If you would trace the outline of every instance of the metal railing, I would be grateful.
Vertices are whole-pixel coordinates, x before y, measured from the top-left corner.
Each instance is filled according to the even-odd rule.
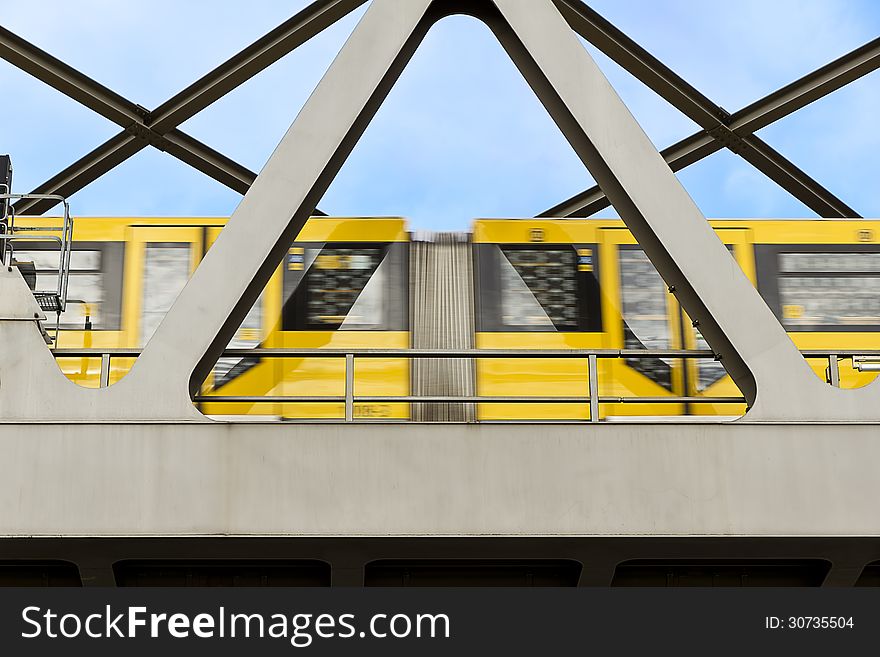
[[[599,422],[599,404],[708,404],[745,403],[744,397],[676,396],[599,396],[598,360],[603,359],[719,359],[711,350],[574,349],[566,350],[493,349],[446,350],[430,349],[320,349],[255,348],[251,349],[226,349],[222,357],[295,358],[339,358],[345,361],[344,377],[345,381],[344,396],[304,396],[196,395],[192,401],[199,403],[345,403],[345,422],[353,422],[355,403],[574,403],[589,404],[590,422]],[[588,395],[562,396],[423,396],[400,395],[394,396],[354,395],[355,358],[392,358],[411,359],[434,358],[501,359],[533,358],[548,359],[579,359],[587,361]],[[56,358],[101,358],[100,387],[109,387],[112,358],[136,358],[142,353],[141,349],[115,348],[56,348],[51,351]],[[839,359],[854,359],[855,365],[862,359],[880,360],[880,350],[801,350],[803,357],[827,359],[826,382],[839,387]]]
[[[28,243],[39,242],[48,242],[57,244],[59,258],[55,289],[34,289],[33,293],[41,309],[45,311],[51,311],[56,313],[55,333],[57,338],[60,327],[60,315],[66,309],[73,233],[73,219],[70,214],[68,201],[62,196],[50,194],[13,194],[5,193],[0,195],[0,200],[26,199],[49,200],[60,201],[63,206],[63,219],[61,227],[55,226],[34,226],[24,227],[15,225],[15,215],[13,205],[9,205],[10,212],[8,216],[8,232],[0,235],[0,243],[3,247],[0,251],[0,263],[11,268],[14,252],[13,243],[17,241]],[[28,234],[42,231],[60,232],[60,236],[54,235]]]

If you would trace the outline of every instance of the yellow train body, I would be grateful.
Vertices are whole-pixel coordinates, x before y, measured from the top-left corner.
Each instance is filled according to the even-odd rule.
[[[472,237],[474,273],[474,344],[477,349],[696,349],[706,345],[620,220],[517,220],[476,220]],[[314,218],[307,223],[230,346],[306,349],[405,349],[411,345],[407,251],[410,238],[402,218]],[[880,277],[880,222],[860,220],[712,220],[716,233],[786,326],[793,341],[801,349],[878,349],[880,338],[880,296],[875,309],[867,295]],[[64,348],[138,348],[144,344],[226,222],[221,218],[76,218],[69,307],[63,316],[57,346]],[[342,402],[272,402],[273,397],[343,396],[345,360],[338,358],[223,359],[203,386],[204,396],[265,396],[261,403],[200,402],[201,411],[213,416],[268,416],[296,419],[340,419],[345,416]],[[598,386],[600,397],[732,397],[740,394],[717,363],[679,359],[599,359]],[[587,396],[589,388],[587,359],[487,358],[476,360],[474,374],[477,396]],[[410,363],[404,358],[358,359],[354,377],[355,395],[407,396],[412,388]],[[589,403],[478,403],[477,420],[589,420]],[[655,403],[602,403],[601,418],[692,415],[737,416],[745,410],[741,404]],[[59,365],[70,379],[86,387],[99,386],[100,358],[59,358]],[[358,403],[354,409],[356,418],[405,419],[411,415],[409,403]],[[824,309],[821,320],[811,324],[812,302],[805,296],[823,287],[843,310]],[[849,361],[840,362],[840,382],[843,387],[865,386],[876,374],[855,371]],[[17,225],[51,234],[59,219],[16,218]],[[115,382],[130,369],[133,359],[114,358],[110,381]],[[39,261],[47,256],[25,244],[16,250]],[[810,361],[817,375],[825,379],[826,360]],[[853,265],[857,271],[822,272],[820,267]]]
[[[162,316],[220,232],[226,220],[219,218],[79,218],[75,220],[70,299],[56,346],[62,348],[142,348]],[[231,344],[237,347],[339,348],[346,349],[390,348],[406,349],[410,338],[404,326],[397,330],[282,330],[283,290],[286,270],[294,264],[286,261],[275,270],[260,299]],[[215,386],[216,369],[203,386],[204,395],[291,396],[340,396],[344,394],[344,360],[333,358],[303,358],[299,359],[263,359],[223,385]],[[382,248],[408,242],[404,220],[392,218],[311,219],[297,239],[300,249],[340,244]],[[289,418],[322,419],[344,418],[343,403],[274,403],[270,400],[258,403],[203,402],[200,407],[206,414],[218,416],[271,416]],[[360,361],[353,377],[356,395],[403,396],[409,391],[409,365],[404,359],[375,359]],[[72,380],[85,387],[99,387],[101,358],[58,358],[60,368]],[[408,418],[408,403],[376,404],[357,403],[355,417]],[[97,254],[105,271],[79,270],[77,254]],[[16,218],[17,226],[35,228],[61,225],[56,218]],[[113,358],[110,384],[120,379],[130,368],[134,359]],[[80,304],[76,299],[83,283],[92,285],[92,299]],[[116,299],[108,300],[106,290],[116,284],[121,290]],[[86,329],[87,314],[101,309],[90,329]],[[16,248],[20,258],[34,255],[26,245]],[[110,263],[110,256],[120,256],[119,263]],[[101,275],[106,279],[97,284],[93,279]]]
[[[594,311],[601,315],[601,330],[529,331],[477,330],[476,343],[479,348],[538,349],[592,348],[613,349],[634,348],[625,335],[627,325],[640,322],[654,332],[649,343],[640,346],[656,349],[704,349],[708,347],[644,255],[623,223],[618,220],[478,220],[474,227],[474,248],[531,248],[537,251],[559,249],[589,252],[588,275],[596,277],[601,294]],[[755,259],[769,252],[792,253],[871,254],[872,264],[860,275],[875,273],[880,281],[880,221],[814,220],[713,220],[709,222],[753,284],[758,285],[761,269]],[[621,359],[599,360],[598,387],[600,397],[740,397],[738,389],[717,363],[669,358],[650,371]],[[527,359],[485,360],[479,364],[478,388],[481,395],[534,395],[569,396],[586,393],[588,385],[586,360],[546,361]],[[880,297],[876,297],[869,326],[838,323],[831,326],[789,330],[789,334],[799,349],[877,349],[880,345]],[[601,418],[682,415],[740,416],[746,410],[743,404],[611,403],[600,405]],[[479,419],[589,419],[589,411],[584,404],[508,405],[482,404]],[[840,361],[840,386],[852,388],[867,385],[877,374],[854,370],[850,361]],[[633,286],[651,294],[640,307],[626,308]],[[809,360],[816,374],[825,380],[826,359]],[[779,272],[763,271],[767,289],[781,278]],[[786,312],[798,313],[797,308],[782,308]],[[485,281],[477,284],[487,294]]]

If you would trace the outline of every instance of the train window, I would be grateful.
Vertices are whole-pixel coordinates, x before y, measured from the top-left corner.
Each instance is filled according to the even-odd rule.
[[[803,275],[793,275],[781,269],[779,281],[779,291],[783,324],[787,327],[822,326],[859,326],[880,324],[880,272],[874,275],[858,275],[854,272],[840,272]]]
[[[406,310],[405,295],[405,267],[399,245],[355,244],[334,244],[317,246],[295,245],[290,249],[284,274],[284,304],[282,322],[282,330],[316,330],[320,331],[343,330],[403,330],[405,323]]]
[[[502,248],[501,275],[501,299],[502,321],[506,326],[537,326],[547,330],[570,331],[577,330],[579,317],[578,308],[575,253],[572,249]]]
[[[314,560],[266,560],[262,561],[240,560],[195,560],[191,561],[155,560],[135,561],[118,561],[113,567],[117,585],[123,587],[325,587],[330,585],[330,567],[328,563]]]
[[[880,274],[880,253],[781,253],[779,258],[781,274],[804,274],[813,273],[817,274],[836,273],[875,273]]]
[[[794,331],[837,330],[875,330],[880,324],[880,252],[869,247],[859,250],[848,247],[844,250],[831,250],[825,245],[821,251],[813,247],[776,247],[762,247],[758,252],[759,289],[786,329]]]
[[[478,275],[479,331],[589,332],[601,330],[601,322],[595,245],[496,245],[480,244],[475,247]]]
[[[644,252],[638,247],[620,246],[619,253],[621,308],[624,336],[624,349],[670,349],[670,329],[666,303],[666,285]],[[627,365],[647,376],[657,383],[670,390],[672,385],[670,364],[668,360],[656,358],[630,358],[625,361]]]
[[[617,566],[611,585],[623,587],[816,587],[822,584],[830,568],[829,562],[817,559],[785,560],[744,559],[740,560],[635,560],[622,563]]]
[[[309,325],[326,329],[365,328],[382,322],[379,314],[382,276],[377,271],[383,255],[381,248],[345,248],[325,247],[315,257],[307,277],[306,321]]]
[[[367,564],[365,571],[365,586],[394,587],[554,587],[577,586],[582,567],[579,562],[567,560],[467,560],[446,559],[442,560],[378,561]]]
[[[88,327],[95,330],[118,330],[120,326],[122,265],[124,247],[122,243],[107,242],[102,244],[94,243],[74,243],[71,250],[67,308],[60,318],[59,328],[71,330],[82,330]],[[36,290],[56,290],[58,285],[59,251],[53,248],[46,248],[45,244],[28,245],[15,248],[15,258],[20,262],[33,262],[36,272]]]
[[[141,323],[141,345],[146,344],[188,280],[190,272],[190,244],[174,242],[172,243],[148,243],[145,250]]]
[[[70,562],[58,561],[37,561],[21,560],[19,561],[0,561],[0,587],[81,587],[82,583],[77,566]]]

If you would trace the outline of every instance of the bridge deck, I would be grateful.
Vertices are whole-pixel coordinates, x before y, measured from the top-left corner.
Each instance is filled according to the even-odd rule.
[[[877,425],[865,424],[473,424],[305,424],[247,423],[0,423],[0,499],[5,499],[0,536],[254,535],[317,536],[463,535],[670,536],[825,536],[880,535]]]

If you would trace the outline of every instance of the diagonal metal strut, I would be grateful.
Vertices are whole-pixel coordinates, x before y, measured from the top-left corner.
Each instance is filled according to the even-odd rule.
[[[0,26],[0,56],[35,77],[122,127],[122,131],[35,189],[34,193],[70,196],[149,145],[165,151],[240,193],[245,193],[256,177],[255,173],[177,129],[179,125],[346,15],[367,0],[318,0],[152,111],[137,105]],[[22,200],[16,206],[17,213],[42,214],[56,204],[51,201]]]
[[[580,0],[553,0],[575,31],[701,126],[702,130],[662,151],[662,155],[673,171],[678,171],[725,147],[741,156],[822,217],[859,217],[858,213],[767,144],[753,133],[880,67],[880,39],[876,39],[732,114],[715,104]],[[610,205],[597,185],[543,212],[541,216],[586,217]]]
[[[37,194],[54,194],[69,196],[144,148],[150,145],[179,157],[215,179],[243,193],[245,181],[252,180],[255,174],[207,146],[177,130],[163,134],[149,127],[151,113],[76,70],[0,26],[0,56],[45,83],[124,128],[124,130],[34,190]],[[24,199],[15,205],[17,213],[42,213],[54,206],[56,202]]]

